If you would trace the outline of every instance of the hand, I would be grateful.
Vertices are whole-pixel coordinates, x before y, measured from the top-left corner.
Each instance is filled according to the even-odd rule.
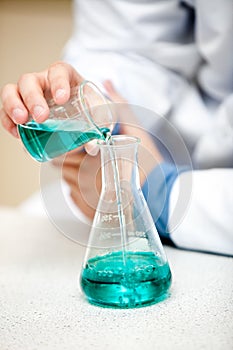
[[[98,204],[99,196],[101,189],[102,182],[101,181],[100,158],[99,152],[96,156],[92,156],[83,151],[77,149],[67,153],[64,161],[64,157],[57,158],[52,161],[53,165],[62,168],[62,176],[66,182],[69,186],[70,190],[70,196],[74,202],[79,208],[87,217],[92,219],[94,216],[97,204]]]
[[[70,193],[71,197],[75,203],[86,216],[92,219],[95,213],[96,207],[98,203],[101,186],[100,155],[94,157],[79,150],[74,150],[67,155],[62,165],[60,159],[57,159],[52,162],[56,165],[62,166],[63,177],[70,187]],[[143,184],[148,174],[158,163],[162,161],[162,158],[156,147],[147,132],[144,131],[137,121],[134,115],[126,101],[122,96],[117,93],[110,81],[106,81],[104,85],[107,92],[112,101],[116,103],[116,109],[120,118],[120,133],[138,137],[141,141],[139,148],[138,160],[139,164],[139,169],[141,184]]]
[[[41,123],[47,119],[49,115],[49,108],[45,99],[53,98],[56,104],[60,105],[66,103],[70,96],[70,89],[79,84],[84,80],[73,67],[63,62],[56,62],[50,66],[47,70],[41,72],[24,74],[16,84],[8,84],[3,87],[1,91],[2,108],[0,111],[0,117],[3,127],[13,135],[13,136],[18,137],[16,124],[22,124],[27,122],[29,114],[39,123]]]

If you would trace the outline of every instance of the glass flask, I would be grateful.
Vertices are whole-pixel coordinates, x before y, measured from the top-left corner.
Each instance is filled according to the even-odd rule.
[[[81,288],[90,303],[101,306],[119,308],[133,308],[152,304],[164,299],[168,296],[168,292],[171,282],[171,271],[154,223],[141,190],[140,185],[137,161],[137,152],[139,139],[130,136],[122,135],[120,136],[112,136],[110,145],[99,141],[101,155],[102,189],[92,226],[88,245],[80,277]]]
[[[39,124],[30,117],[29,121],[22,125],[18,125],[18,131],[21,139],[26,149],[33,158],[41,163],[52,159],[76,148],[94,139],[105,139],[105,135],[112,127],[112,114],[110,108],[109,101],[93,83],[88,81],[84,81],[78,86],[71,90],[71,96],[68,102],[62,105],[58,105],[52,100],[47,101],[50,111],[48,119],[42,123]]]

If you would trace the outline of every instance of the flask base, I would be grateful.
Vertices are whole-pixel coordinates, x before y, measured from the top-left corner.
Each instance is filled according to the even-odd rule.
[[[126,264],[123,263],[123,251],[118,251],[103,256],[99,256],[89,259],[85,267],[82,272],[81,281],[81,286],[89,302],[96,305],[104,307],[121,308],[135,308],[154,304],[167,298],[169,289],[171,282],[171,272],[168,264],[163,262],[152,252],[134,252],[128,251],[124,252],[126,259]]]

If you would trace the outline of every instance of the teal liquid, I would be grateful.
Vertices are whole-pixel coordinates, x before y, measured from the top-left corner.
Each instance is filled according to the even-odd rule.
[[[26,124],[18,126],[18,130],[24,145],[27,150],[34,159],[40,162],[44,162],[50,160],[76,148],[94,139],[105,139],[105,135],[109,130],[106,128],[98,129],[87,129],[84,125],[72,120],[58,121],[48,120],[43,123],[39,124],[34,121],[29,122]]]
[[[152,252],[126,252],[127,263],[125,267],[122,257],[122,251],[118,251],[103,256],[99,256],[89,259],[82,271],[81,282],[81,286],[90,303],[102,306],[118,308],[131,308],[149,305],[165,299],[168,295],[168,291],[171,283],[171,273],[168,263],[162,264],[161,260]]]

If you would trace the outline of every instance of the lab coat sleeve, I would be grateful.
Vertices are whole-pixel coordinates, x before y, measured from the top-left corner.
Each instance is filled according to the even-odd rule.
[[[233,169],[213,169],[209,170],[205,170],[183,173],[177,178],[173,184],[169,199],[169,214],[168,223],[170,236],[175,245],[182,248],[191,249],[222,254],[233,255],[233,185]],[[179,209],[180,204],[178,199],[181,191],[185,191],[188,184],[191,178],[192,188],[189,204],[182,213]]]

